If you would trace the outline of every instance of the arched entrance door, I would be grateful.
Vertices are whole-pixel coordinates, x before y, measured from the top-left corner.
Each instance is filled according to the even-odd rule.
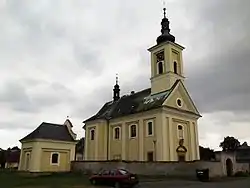
[[[178,159],[179,162],[183,162],[187,159],[184,158],[186,158],[186,154],[187,150],[185,146],[183,146],[183,144],[184,140],[182,139],[180,139],[179,144],[179,145],[176,150],[178,158]]]
[[[228,158],[226,161],[226,164],[227,176],[229,176],[229,177],[233,175],[233,165],[232,160]]]

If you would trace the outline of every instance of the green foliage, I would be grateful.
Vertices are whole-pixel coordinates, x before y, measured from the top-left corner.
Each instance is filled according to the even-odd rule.
[[[76,152],[83,153],[84,151],[84,147],[85,137],[84,137],[80,139],[76,145]]]
[[[89,185],[89,182],[88,177],[81,174],[73,173],[54,173],[38,175],[28,173],[24,173],[9,171],[3,170],[5,171],[0,171],[0,179],[1,185],[0,187],[7,188],[27,187],[28,188],[42,188],[40,187],[47,188],[55,187],[58,188],[71,188],[75,186],[84,187],[85,185]]]
[[[5,150],[1,150],[0,153],[0,167],[3,168],[4,168],[6,161],[6,154],[7,154]]]
[[[250,175],[248,172],[240,171],[237,172],[233,175],[236,177],[249,177]]]
[[[206,161],[212,161],[210,160],[215,159],[215,155],[214,150],[213,150],[209,148],[205,148],[201,146],[199,146],[200,155],[200,159]]]
[[[219,146],[224,150],[222,151],[234,151],[240,146],[240,142],[238,141],[239,140],[233,137],[228,136],[224,138],[223,142],[221,142]]]

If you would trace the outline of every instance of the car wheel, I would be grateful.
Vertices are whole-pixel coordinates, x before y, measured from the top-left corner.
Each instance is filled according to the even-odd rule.
[[[136,185],[134,185],[133,188],[139,188],[141,186],[138,184]]]
[[[91,180],[91,184],[94,185],[98,184],[97,183],[96,180]]]
[[[116,182],[114,186],[114,188],[120,188],[121,187],[119,182]]]

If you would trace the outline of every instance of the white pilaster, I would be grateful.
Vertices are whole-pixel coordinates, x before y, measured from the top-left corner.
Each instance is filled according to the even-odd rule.
[[[95,160],[98,160],[98,145],[99,139],[98,138],[99,132],[98,127],[100,126],[96,126],[95,129],[95,135],[94,139],[95,145]]]
[[[126,134],[127,128],[126,130],[126,125],[124,122],[122,125],[122,132],[121,130],[122,134],[122,160],[126,160],[127,159],[126,156],[126,142],[127,138]]]
[[[195,129],[193,124],[190,120],[189,124],[190,130],[190,143],[191,141],[190,145],[191,155],[191,159],[189,160],[195,160],[196,158],[196,154],[197,156],[196,152],[196,148],[195,139],[196,135],[195,134]]]
[[[196,155],[196,160],[200,160],[199,145],[199,140],[198,136],[199,136],[198,134],[198,130],[197,125],[194,121],[193,124],[195,132],[195,137],[196,151],[197,157]]]
[[[108,132],[107,130],[108,136],[108,144],[107,142],[108,146],[108,160],[114,159],[113,158],[113,156],[111,156],[111,142],[113,138],[112,134],[113,136],[113,131],[112,133],[113,129],[110,125],[109,123],[108,125]]]
[[[164,114],[162,114],[162,121],[161,125],[162,131],[162,161],[166,161],[168,157],[167,155],[168,153],[168,144],[167,137],[168,139],[167,130],[167,123],[168,125],[167,120],[169,119],[166,119]]]
[[[143,120],[139,120],[138,124],[139,132],[139,161],[144,161],[144,124]]]
[[[85,135],[85,141],[84,145],[85,143],[84,149],[85,147],[84,152],[84,160],[89,160],[88,154],[88,150],[89,138],[89,131],[87,127],[86,126]]]
[[[173,134],[175,134],[173,131],[172,122],[172,118],[169,117],[169,124],[168,122],[169,128],[169,135],[168,133],[169,137],[169,143],[170,151],[169,149],[170,153],[170,159],[168,160],[173,161],[175,160],[174,154],[175,150],[174,145],[174,138],[175,138]]]
[[[22,163],[26,160],[23,160],[24,153],[23,148],[22,146],[21,149],[19,161],[20,161],[18,166],[18,170],[25,170],[23,168],[24,164]]]
[[[186,132],[187,134],[185,138],[188,138],[186,139],[184,139],[184,143],[185,141],[186,140],[187,142],[188,156],[187,160],[191,161],[192,159],[192,153],[193,155],[192,147],[193,149],[191,141],[192,135],[190,124],[189,122],[186,122],[186,126],[187,132]]]

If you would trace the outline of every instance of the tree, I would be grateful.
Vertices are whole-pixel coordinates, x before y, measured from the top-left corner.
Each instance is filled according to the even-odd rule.
[[[14,147],[10,149],[12,150],[21,150],[17,147],[19,146],[14,146]]]
[[[85,137],[84,137],[80,139],[76,145],[76,152],[78,153],[82,153],[83,155],[84,149]]]
[[[199,146],[200,155],[200,159],[206,161],[212,161],[210,160],[215,159],[215,155],[214,150],[213,150],[209,148],[205,148],[201,146]]]
[[[6,151],[4,150],[0,150],[0,167],[3,168],[5,167],[6,159]]]
[[[240,146],[240,142],[238,141],[239,140],[233,137],[227,136],[228,137],[224,137],[224,139],[220,144],[219,146],[224,150],[222,151],[234,151]]]

